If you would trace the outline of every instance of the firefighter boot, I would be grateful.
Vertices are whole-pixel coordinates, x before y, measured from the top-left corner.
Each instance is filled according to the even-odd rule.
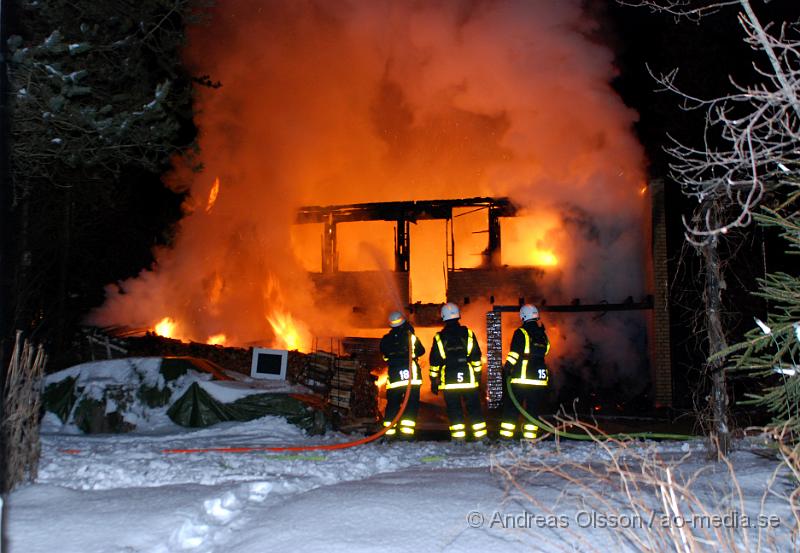
[[[399,428],[400,434],[397,436],[405,441],[413,441],[415,437],[415,430],[416,424],[414,420],[406,419],[402,419],[399,424]]]
[[[538,426],[531,423],[525,423],[523,427],[523,439],[528,440],[535,440],[538,436]]]
[[[508,440],[512,440],[514,437],[516,428],[516,424],[512,422],[501,422],[500,427],[499,434],[501,439]]]
[[[485,443],[487,436],[487,426],[485,421],[473,423],[471,427],[472,431],[472,435],[475,442]]]

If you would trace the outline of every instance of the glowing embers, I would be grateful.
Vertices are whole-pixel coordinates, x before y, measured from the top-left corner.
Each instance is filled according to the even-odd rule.
[[[310,334],[305,326],[301,323],[295,321],[290,313],[277,310],[266,317],[272,328],[275,334],[276,341],[275,346],[290,350],[310,351]]]
[[[218,197],[220,186],[220,180],[218,176],[215,180],[209,193],[209,195],[205,209],[206,213],[210,212],[216,203]]]

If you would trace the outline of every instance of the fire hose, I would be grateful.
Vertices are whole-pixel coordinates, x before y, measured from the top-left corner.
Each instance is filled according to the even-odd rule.
[[[637,439],[688,440],[696,438],[696,436],[680,434],[648,432],[601,434],[598,436],[593,436],[586,434],[580,434],[572,433],[556,428],[544,421],[532,416],[521,406],[516,397],[511,384],[510,379],[506,379],[506,389],[513,404],[522,416],[531,423],[539,427],[552,434],[565,438],[575,440],[585,440],[628,439]]]
[[[357,440],[333,444],[323,444],[299,446],[255,446],[233,447],[192,448],[182,449],[163,449],[162,453],[171,454],[209,453],[213,452],[222,453],[277,452],[326,451],[344,449],[366,444],[379,439],[398,423],[404,413],[408,403],[413,379],[409,377],[403,400],[397,413],[389,425],[385,426],[375,433]],[[513,391],[510,381],[506,381],[506,388],[510,398],[515,407],[525,419],[550,433],[568,439],[585,441],[599,439],[603,440],[614,438],[624,439],[629,438],[676,440],[692,440],[695,436],[679,434],[648,432],[604,434],[598,437],[582,434],[571,433],[554,427],[548,423],[529,414],[519,403]],[[76,453],[70,450],[66,453]]]

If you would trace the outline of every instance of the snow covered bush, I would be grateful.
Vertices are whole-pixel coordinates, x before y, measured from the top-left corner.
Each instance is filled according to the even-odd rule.
[[[179,212],[179,200],[163,188],[164,203],[158,210],[134,207],[148,196],[161,176],[184,151],[190,158],[195,131],[192,119],[192,78],[179,57],[191,11],[190,0],[97,1],[93,0],[11,0],[9,7],[7,50],[9,114],[6,135],[9,146],[7,212],[9,231],[14,237],[4,259],[9,284],[8,327],[35,331],[40,340],[48,343],[48,353],[56,366],[69,366],[70,337],[88,309],[99,301],[96,295],[101,286],[144,266],[148,260],[136,261],[135,268],[123,268],[133,251],[149,252],[154,245],[167,243],[169,237],[163,213]],[[148,230],[150,213],[160,211],[161,227]]]

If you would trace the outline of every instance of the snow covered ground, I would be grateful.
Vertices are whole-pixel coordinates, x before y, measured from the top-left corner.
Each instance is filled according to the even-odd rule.
[[[316,438],[274,416],[243,423],[226,423],[200,430],[187,430],[164,421],[131,435],[83,435],[48,414],[43,426],[41,470],[37,481],[10,494],[5,546],[10,553],[181,552],[420,551],[600,551],[633,550],[631,543],[620,542],[622,532],[609,528],[609,513],[598,509],[579,488],[571,488],[563,478],[550,474],[518,480],[535,504],[520,495],[498,469],[526,459],[560,459],[602,467],[603,451],[597,444],[573,442],[557,444],[553,441],[509,446],[457,445],[444,442],[369,444],[349,449],[282,454],[269,452],[168,454],[162,450],[172,448],[331,443],[352,439],[335,433]],[[761,496],[778,463],[755,454],[746,447],[732,455],[745,500],[744,510],[754,516],[761,511],[774,517],[762,533],[768,550],[793,551],[790,533],[793,522],[784,500],[769,495],[762,510]],[[730,479],[724,465],[706,463],[701,441],[688,443],[641,444],[641,448],[656,447],[659,457],[668,460],[688,455],[678,471],[688,473],[707,466],[697,484],[722,501]],[[755,551],[755,540],[741,550]],[[780,478],[773,485],[781,491]],[[756,529],[748,534],[757,540]]]

